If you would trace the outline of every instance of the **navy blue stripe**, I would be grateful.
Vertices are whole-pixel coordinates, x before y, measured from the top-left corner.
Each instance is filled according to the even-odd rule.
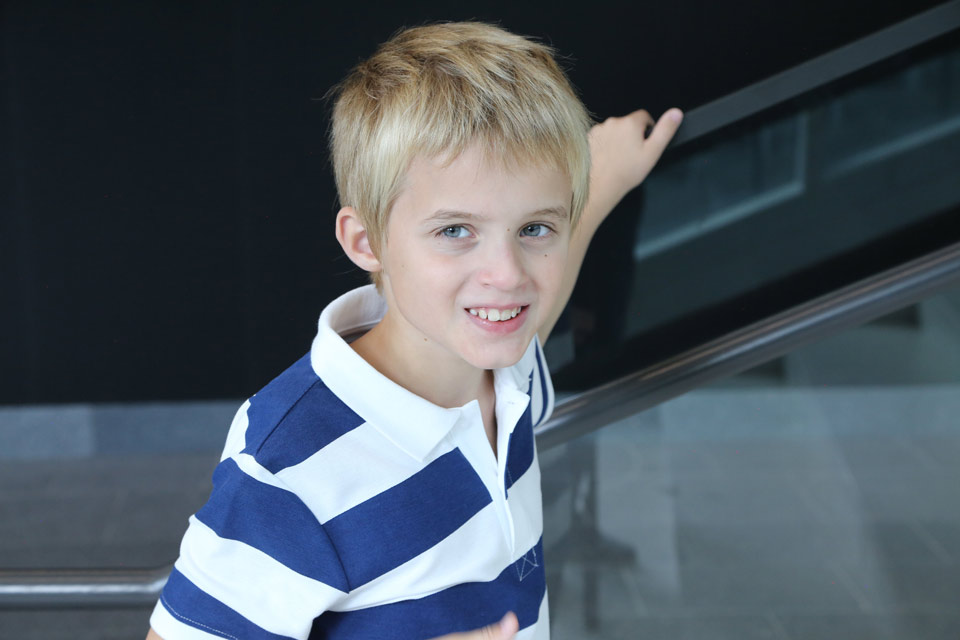
[[[534,435],[531,420],[531,408],[529,403],[511,434],[508,447],[508,456],[506,467],[505,488],[508,492],[513,485],[532,465],[534,458]]]
[[[319,378],[312,370],[309,352],[274,379],[250,399],[250,406],[247,412],[249,425],[246,431],[246,440],[248,449],[254,449],[266,439],[288,411]]]
[[[315,620],[310,638],[334,640],[400,639],[407,640],[434,638],[448,633],[463,632],[483,627],[498,621],[510,610],[517,614],[521,630],[536,623],[546,587],[542,557],[542,539],[518,562],[510,565],[493,581],[460,584],[423,598],[405,601],[349,612],[325,612]]]
[[[274,473],[301,462],[344,434],[363,424],[364,420],[339,399],[318,377],[312,367],[309,354],[299,360],[252,398],[247,412],[249,424],[246,433],[246,447],[243,452],[251,453],[262,466]]]
[[[345,592],[348,585],[336,551],[324,528],[296,495],[291,492],[259,481],[249,476],[240,469],[234,460],[228,458],[219,464],[213,474],[214,488],[208,501],[197,513],[196,517],[223,538],[240,541],[261,550],[294,571]]]
[[[287,636],[283,636],[272,633],[255,624],[221,602],[200,589],[174,567],[161,594],[161,601],[170,614],[184,624],[224,638],[233,638],[273,640],[292,640]]]
[[[431,463],[413,476],[324,523],[324,527],[339,552],[351,588],[356,588],[399,566],[434,546],[451,534],[493,500],[483,483],[459,449],[454,449]]]
[[[535,351],[541,387],[541,412],[535,424],[538,426],[542,423],[548,407],[548,393],[546,379],[544,374],[545,368],[541,356],[539,346],[535,344]]]

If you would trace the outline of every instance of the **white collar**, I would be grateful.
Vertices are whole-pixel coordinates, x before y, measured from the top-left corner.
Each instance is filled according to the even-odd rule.
[[[330,303],[320,315],[317,334],[311,347],[311,363],[314,371],[335,395],[396,445],[421,462],[449,432],[460,418],[466,406],[448,409],[434,404],[399,385],[383,375],[353,350],[341,336],[359,330],[369,330],[381,320],[387,311],[387,303],[372,284],[349,291]],[[518,400],[517,391],[528,398],[529,374],[535,365],[537,337],[535,337],[518,363],[510,367],[493,370],[497,405],[509,398]]]

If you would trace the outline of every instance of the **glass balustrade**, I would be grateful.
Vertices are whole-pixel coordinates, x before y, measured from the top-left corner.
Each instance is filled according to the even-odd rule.
[[[826,640],[854,638],[928,640],[960,637],[960,290],[955,290],[871,323],[812,344],[757,369],[701,389],[541,454],[545,511],[544,544],[554,639],[635,638]]]

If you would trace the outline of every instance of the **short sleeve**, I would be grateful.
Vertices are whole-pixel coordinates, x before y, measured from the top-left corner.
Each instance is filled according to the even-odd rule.
[[[552,414],[554,406],[554,391],[547,363],[538,336],[536,336],[531,346],[532,357],[523,359],[528,363],[530,384],[529,394],[531,399],[531,420],[534,428],[546,423]]]
[[[299,497],[249,455],[239,454],[221,461],[213,475],[214,488],[208,501],[190,520],[180,548],[180,554],[150,619],[151,627],[165,640],[212,638],[274,639],[308,638],[315,618],[341,600],[350,591],[337,552],[323,528]]]

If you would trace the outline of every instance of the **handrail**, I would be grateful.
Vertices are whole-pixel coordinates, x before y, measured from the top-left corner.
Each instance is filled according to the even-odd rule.
[[[0,570],[0,609],[12,609],[62,607],[110,607],[143,606],[155,603],[171,572],[171,566],[150,569],[30,569]]]
[[[847,287],[740,330],[648,368],[558,403],[550,421],[536,432],[537,448],[544,451],[710,382],[751,367],[834,332],[854,326],[913,303],[947,287],[960,284],[960,243]],[[960,26],[960,0],[953,0],[739,91],[687,112],[684,123],[670,145],[674,148],[883,59],[933,39]],[[0,569],[0,609],[22,608],[148,606],[156,601],[172,567],[168,566],[152,569]]]
[[[941,36],[960,27],[960,0],[952,0],[859,39],[687,112],[682,125],[667,147],[673,148],[703,137],[735,122],[741,121],[757,113],[797,97],[852,73]]]
[[[960,242],[825,295],[736,331],[644,369],[570,398],[556,406],[551,419],[536,432],[537,450],[546,450],[673,398],[703,385],[748,369],[839,331],[854,327],[919,301],[937,292],[960,284]]]

